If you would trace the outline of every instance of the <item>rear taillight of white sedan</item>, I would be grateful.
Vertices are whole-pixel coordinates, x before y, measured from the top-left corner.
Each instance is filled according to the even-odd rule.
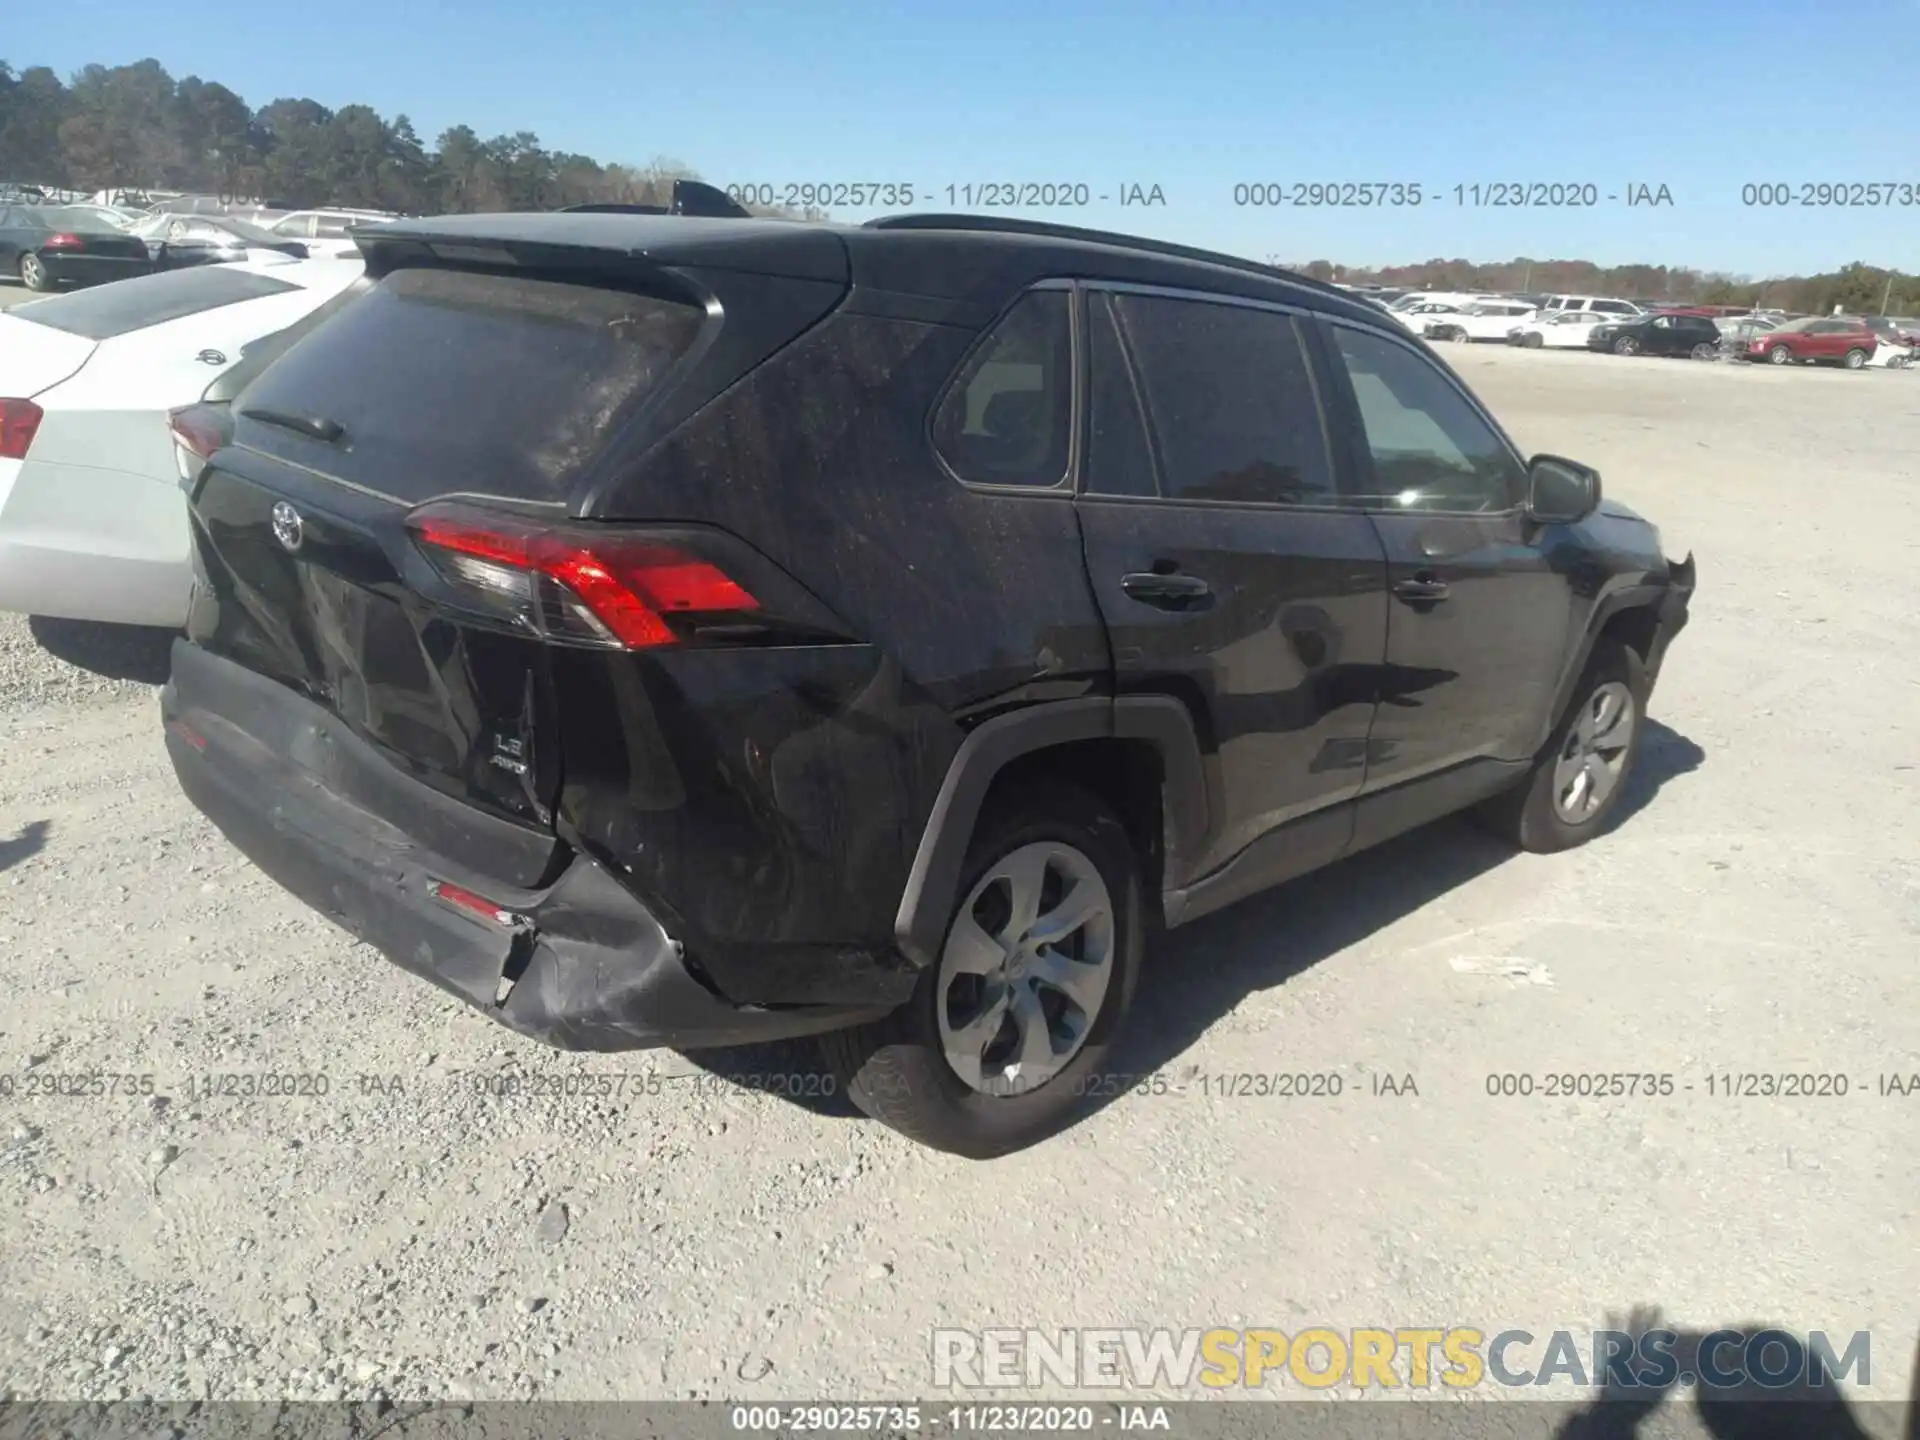
[[[0,399],[0,459],[24,460],[43,419],[43,410],[29,399]]]

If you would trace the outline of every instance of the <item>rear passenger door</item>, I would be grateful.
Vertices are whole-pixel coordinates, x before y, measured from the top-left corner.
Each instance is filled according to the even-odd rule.
[[[1386,629],[1385,554],[1368,520],[1339,492],[1303,320],[1283,308],[1142,288],[1083,289],[1089,400],[1078,507],[1093,590],[1109,632],[1119,691],[1168,693],[1185,700],[1199,729],[1209,775],[1210,835],[1194,874],[1215,869],[1268,831],[1319,811],[1325,822],[1301,827],[1299,869],[1331,859],[1352,833],[1344,802],[1360,788]]]

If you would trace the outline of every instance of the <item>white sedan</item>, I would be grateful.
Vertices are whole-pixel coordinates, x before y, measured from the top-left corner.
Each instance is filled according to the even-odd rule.
[[[1409,306],[1389,309],[1388,313],[1415,335],[1423,335],[1427,326],[1432,323],[1452,319],[1464,313],[1469,302],[1422,300]]]
[[[1467,306],[1459,313],[1428,318],[1423,331],[1427,338],[1462,342],[1485,341],[1506,341],[1513,329],[1531,320],[1537,313],[1534,307],[1519,302],[1482,302]]]
[[[191,580],[188,522],[169,414],[260,368],[272,345],[259,345],[346,295],[363,273],[359,260],[293,260],[278,255],[138,277],[19,305],[0,315],[0,611],[174,628],[184,624]]]
[[[1595,326],[1620,320],[1619,316],[1601,312],[1560,310],[1547,312],[1517,325],[1505,336],[1510,342],[1530,348],[1555,348],[1586,349],[1589,335]]]

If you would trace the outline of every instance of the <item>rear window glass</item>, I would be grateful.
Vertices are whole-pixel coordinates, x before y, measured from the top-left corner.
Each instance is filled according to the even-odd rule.
[[[209,266],[135,277],[14,307],[12,315],[92,340],[102,340],[223,306],[293,291],[301,287],[263,274],[221,266]]]
[[[661,383],[698,334],[705,312],[694,306],[621,290],[520,276],[419,268],[396,271],[293,347],[235,400],[237,411],[269,410],[331,421],[343,430],[342,440],[327,445],[280,426],[248,425],[248,443],[406,500],[457,491],[555,499],[622,409]]]

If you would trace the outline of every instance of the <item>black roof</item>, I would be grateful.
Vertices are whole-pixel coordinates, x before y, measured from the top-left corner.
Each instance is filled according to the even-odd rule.
[[[1377,318],[1377,308],[1331,285],[1244,258],[1139,237],[1047,223],[968,215],[905,215],[856,226],[759,218],[727,219],[661,214],[564,211],[414,217],[351,230],[376,275],[419,246],[433,245],[442,255],[484,260],[488,249],[503,250],[521,263],[539,263],[541,253],[589,251],[665,267],[711,267],[842,283],[866,290],[924,296],[996,308],[1006,296],[1037,280],[1063,275],[1157,285],[1295,303],[1365,321]]]

